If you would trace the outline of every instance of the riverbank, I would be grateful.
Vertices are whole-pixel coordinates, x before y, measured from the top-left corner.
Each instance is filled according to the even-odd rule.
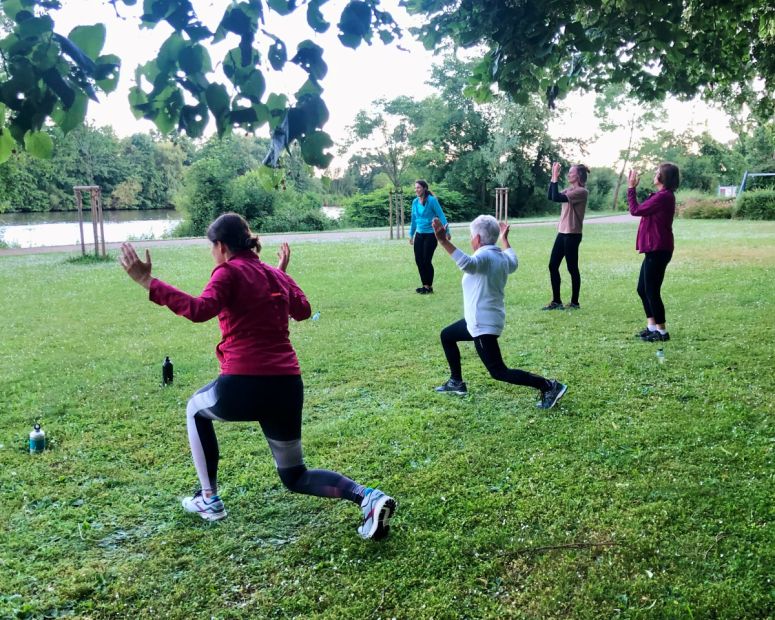
[[[263,240],[281,240],[289,243],[304,242],[316,242],[323,243],[350,240],[379,239],[388,239],[389,233],[386,227],[385,228],[367,229],[287,233],[270,233],[260,235]],[[80,243],[70,245],[45,246],[25,248],[16,247],[0,249],[0,257],[30,254],[59,253],[81,253]],[[202,244],[207,240],[203,237],[191,237],[189,238],[173,238],[132,241],[137,245],[145,248],[196,245]],[[584,221],[588,224],[634,223],[638,221],[628,214],[615,214],[617,215],[589,216]],[[515,221],[511,223],[512,227],[556,226],[557,220],[523,221]],[[105,244],[108,250],[120,248],[122,242],[110,242]],[[452,232],[463,230],[467,227],[466,223],[452,225]],[[93,244],[87,244],[86,249],[87,255],[94,252]]]

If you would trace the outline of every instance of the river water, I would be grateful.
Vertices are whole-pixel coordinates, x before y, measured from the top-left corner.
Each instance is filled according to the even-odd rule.
[[[0,213],[0,240],[12,247],[33,247],[67,245],[76,245],[81,243],[77,212],[49,212],[45,213]],[[170,233],[181,220],[181,214],[173,210],[123,210],[119,211],[104,211],[104,233],[106,242],[147,239],[159,239]],[[86,244],[93,244],[93,229],[90,214],[87,210],[84,214],[84,240]]]

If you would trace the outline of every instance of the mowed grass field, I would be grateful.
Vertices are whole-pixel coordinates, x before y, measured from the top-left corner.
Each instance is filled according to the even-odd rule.
[[[432,390],[449,376],[437,333],[462,315],[460,273],[444,251],[437,251],[435,295],[419,297],[411,249],[405,241],[296,243],[289,269],[321,317],[290,327],[306,385],[304,443],[307,465],[334,469],[395,496],[399,504],[389,539],[375,544],[358,538],[359,511],[350,503],[289,494],[280,483],[258,424],[217,424],[221,453],[220,483],[229,518],[213,525],[181,511],[179,498],[197,486],[184,428],[187,397],[217,375],[218,322],[195,325],[150,302],[116,263],[72,263],[61,254],[0,257],[2,308],[0,351],[0,500],[0,618],[154,618],[768,618],[775,614],[773,369],[775,325],[775,223],[676,221],[677,249],[664,286],[670,334],[663,365],[655,357],[656,346],[632,338],[645,322],[635,288],[641,259],[634,249],[635,224],[587,225],[581,247],[581,311],[540,312],[550,296],[546,264],[555,232],[551,226],[511,230],[521,265],[507,287],[507,325],[500,342],[507,364],[561,379],[570,389],[557,408],[536,410],[534,391],[494,382],[469,344],[461,347],[469,397],[443,397]],[[201,291],[213,266],[206,241],[201,248],[164,248],[153,251],[154,274],[193,294]],[[39,419],[51,443],[42,455],[28,455],[26,436]],[[159,386],[164,355],[175,363],[175,384],[167,389]],[[461,231],[452,239],[468,251],[468,235]],[[263,255],[274,264],[276,246],[268,243]]]

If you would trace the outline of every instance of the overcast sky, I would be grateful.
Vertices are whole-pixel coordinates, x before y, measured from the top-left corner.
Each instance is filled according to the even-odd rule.
[[[326,34],[316,34],[307,26],[304,8],[285,18],[268,11],[266,29],[284,39],[291,57],[300,41],[309,38],[322,47],[329,71],[322,84],[325,89],[323,95],[330,112],[330,119],[325,128],[337,143],[342,142],[357,112],[368,107],[373,100],[405,95],[420,99],[432,93],[432,87],[426,84],[435,58],[406,32],[400,45],[410,51],[401,51],[395,44],[386,46],[377,41],[370,46],[362,45],[357,51],[346,48],[338,41],[336,23],[344,2],[333,0],[322,6],[324,15],[333,24]],[[102,53],[115,53],[122,58],[121,78],[117,90],[98,104],[90,102],[88,118],[98,125],[111,125],[120,136],[154,129],[152,122],[134,119],[127,100],[128,89],[132,86],[135,67],[153,58],[171,30],[162,23],[152,30],[138,28],[142,2],[133,8],[118,4],[122,20],[105,0],[90,3],[88,15],[83,14],[84,0],[63,0],[64,7],[55,17],[57,31],[66,35],[76,25],[103,22],[107,29],[107,41]],[[591,145],[588,154],[575,153],[577,159],[593,166],[614,165],[626,138],[624,130],[602,135],[593,114],[594,96],[571,95],[564,102],[565,113],[550,128],[552,135],[558,139],[576,137],[591,139],[596,135],[602,136]],[[699,102],[686,103],[670,102],[665,127],[679,132],[691,127],[700,132],[707,128],[718,140],[727,141],[735,137],[729,130],[725,115]],[[267,91],[292,95],[306,79],[306,73],[289,62],[281,73],[266,69]],[[193,2],[205,24],[214,30],[223,14],[224,2],[198,2]],[[405,30],[413,21],[397,4],[397,0],[383,0],[382,4]],[[213,64],[220,61],[224,52],[237,44],[234,38],[211,50]],[[268,128],[261,128],[258,133],[268,135]],[[346,163],[335,160],[334,167]]]

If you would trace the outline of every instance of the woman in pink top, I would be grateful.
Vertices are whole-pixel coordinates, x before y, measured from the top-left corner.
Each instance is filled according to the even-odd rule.
[[[672,226],[675,213],[675,190],[679,187],[680,175],[678,167],[671,163],[662,163],[658,168],[653,181],[657,191],[639,205],[637,200],[636,189],[639,182],[639,174],[632,169],[629,174],[627,198],[631,215],[641,217],[636,238],[636,249],[645,255],[640,272],[637,290],[642,302],[647,319],[647,326],[635,336],[652,343],[670,340],[666,327],[665,309],[661,296],[661,288],[667,266],[671,260],[674,249],[674,241]]]
[[[225,505],[218,494],[217,475],[219,451],[212,421],[259,421],[274,458],[280,479],[290,491],[311,495],[348,499],[360,506],[364,517],[357,531],[364,538],[383,539],[389,531],[388,521],[395,509],[395,501],[379,490],[365,487],[334,471],[307,469],[302,456],[301,438],[303,387],[298,360],[289,338],[289,317],[298,321],[308,319],[311,313],[310,305],[301,289],[285,272],[291,254],[287,244],[281,246],[279,268],[270,267],[259,259],[260,244],[240,215],[229,213],[216,218],[207,231],[215,264],[211,277],[201,295],[194,297],[152,276],[150,255],[146,249],[146,262],[140,260],[131,244],[123,243],[121,263],[130,277],[149,291],[149,299],[194,322],[202,322],[218,317],[222,338],[215,351],[222,370],[219,376],[192,396],[187,405],[187,427],[192,456],[201,486],[198,492],[182,501],[184,509],[212,522],[226,517]]]
[[[562,204],[557,236],[550,257],[549,268],[552,291],[552,301],[541,310],[570,309],[580,309],[579,296],[581,281],[578,263],[578,249],[582,239],[582,229],[588,196],[588,191],[585,186],[589,171],[586,166],[579,164],[571,167],[568,174],[569,187],[561,192],[557,191],[560,172],[560,164],[555,162],[552,166],[552,176],[548,193],[548,199]],[[561,298],[561,278],[559,268],[564,257],[571,280],[571,302],[563,306]]]

